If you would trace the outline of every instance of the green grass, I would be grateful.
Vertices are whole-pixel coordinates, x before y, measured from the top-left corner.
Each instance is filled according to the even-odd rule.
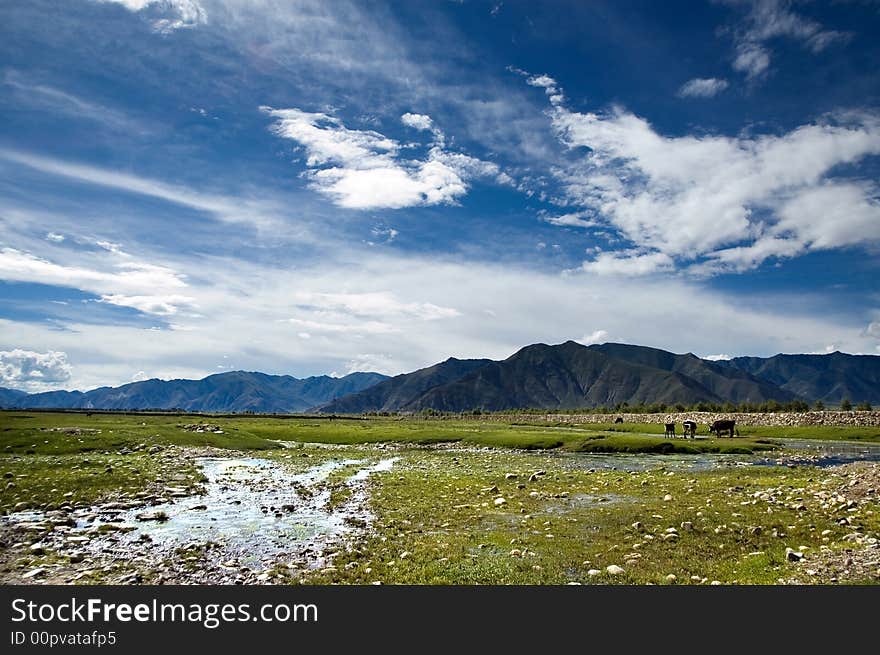
[[[0,490],[0,512],[9,512],[15,508],[42,509],[54,509],[64,502],[75,504],[90,503],[115,496],[132,495],[152,489],[159,490],[165,485],[178,486],[196,485],[202,477],[192,464],[178,457],[168,458],[139,452],[126,455],[74,454],[54,455],[0,456],[0,472],[4,476]]]
[[[737,425],[741,437],[780,439],[788,438],[797,439],[842,440],[880,443],[880,427],[840,426],[753,426]],[[581,429],[619,433],[658,434],[663,435],[665,428],[661,423],[627,423],[619,424],[601,423],[578,424],[558,422],[545,425],[561,428]],[[709,436],[707,424],[698,424],[698,436]],[[680,433],[681,429],[680,424],[675,427]],[[520,425],[531,425],[524,423]]]
[[[602,426],[517,425],[473,420],[373,419],[285,419],[260,417],[222,418],[164,415],[147,416],[119,414],[42,413],[0,412],[0,453],[57,455],[84,452],[112,453],[124,448],[155,445],[206,446],[250,450],[278,448],[278,441],[352,445],[395,442],[425,445],[457,442],[471,446],[538,450],[558,448],[596,452],[681,452],[753,452],[771,447],[749,439],[656,440],[661,425],[628,426],[626,430],[617,430]],[[220,427],[224,434],[198,433],[184,430],[180,425],[206,423]]]
[[[315,572],[302,581],[310,583],[393,584],[563,584],[567,583],[668,584],[667,575],[675,575],[677,584],[709,583],[772,584],[797,573],[786,559],[785,548],[807,546],[814,553],[823,545],[836,546],[849,529],[836,523],[838,516],[821,509],[808,492],[821,488],[821,478],[829,474],[808,468],[791,469],[768,467],[673,473],[659,469],[628,473],[567,468],[557,459],[538,454],[463,452],[452,462],[449,453],[408,452],[400,466],[373,482],[371,507],[376,516],[376,532],[337,556],[332,569]],[[878,513],[864,512],[856,517],[868,531],[880,529]],[[627,571],[623,576],[610,576],[604,569],[614,563]],[[666,529],[675,527],[680,535],[676,541],[663,540]],[[755,493],[774,489],[772,503],[756,498]],[[548,473],[531,482],[528,475],[539,466]],[[494,505],[496,496],[505,498],[503,506]],[[602,572],[590,577],[591,568]]]

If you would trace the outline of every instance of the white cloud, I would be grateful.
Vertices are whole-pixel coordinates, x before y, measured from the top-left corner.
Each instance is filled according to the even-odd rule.
[[[728,82],[724,79],[712,78],[694,78],[685,83],[679,90],[677,94],[681,97],[707,98],[712,97],[725,90],[728,86]]]
[[[357,316],[382,316],[387,317],[406,316],[422,320],[434,320],[457,317],[461,314],[455,309],[422,302],[405,302],[398,300],[393,292],[344,293],[320,293],[300,291],[293,295],[294,301],[300,306],[322,310],[340,311]]]
[[[850,34],[833,30],[827,30],[818,22],[805,17],[791,10],[791,3],[787,0],[726,0],[728,4],[748,6],[749,10],[743,22],[734,31],[735,48],[734,69],[745,74],[751,79],[759,77],[769,69],[771,58],[771,51],[767,43],[775,39],[784,37],[798,41],[815,54],[820,52],[835,42],[843,42],[850,38]]]
[[[48,232],[45,237],[48,241],[56,243],[60,243],[65,241],[65,236],[62,234],[52,232]]]
[[[0,351],[0,387],[12,388],[30,392],[39,392],[65,385],[71,377],[72,368],[68,361],[66,353],[57,351],[37,352],[19,349]]]
[[[708,361],[727,361],[733,359],[731,355],[722,353],[722,354],[707,355],[701,358]]]
[[[338,118],[322,113],[311,113],[296,109],[274,109],[263,107],[264,112],[277,119],[271,130],[278,136],[296,141],[306,152],[307,177],[313,189],[329,197],[339,206],[354,209],[399,208],[453,203],[468,191],[470,180],[480,177],[497,177],[500,171],[497,165],[459,153],[448,152],[438,143],[431,147],[425,160],[413,160],[400,157],[400,143],[375,131],[348,129]],[[435,139],[443,135],[434,129]]]
[[[401,122],[407,126],[419,130],[431,130],[433,127],[433,121],[429,115],[410,113],[403,113],[401,117]]]
[[[174,292],[187,286],[182,276],[169,268],[136,260],[127,256],[120,259],[118,252],[110,253],[115,257],[111,262],[101,261],[102,269],[73,264],[60,264],[11,248],[2,248],[0,252],[0,279],[19,282],[37,282],[43,284],[77,289],[101,295],[102,302],[135,308],[142,312],[160,315],[170,315],[176,313],[179,307],[190,304],[192,299]]]
[[[584,267],[597,272],[640,273],[671,268],[674,259],[686,264],[704,256],[727,267],[744,268],[756,266],[770,256],[791,256],[811,250],[832,248],[880,240],[880,221],[875,184],[845,179],[837,166],[858,163],[869,156],[880,154],[880,117],[867,113],[840,114],[780,135],[664,137],[642,118],[618,107],[605,114],[574,112],[557,105],[550,114],[559,139],[571,148],[588,148],[579,163],[556,171],[563,185],[566,202],[609,224],[635,245],[631,265],[618,255],[603,255]],[[700,265],[702,273],[712,267]]]
[[[131,378],[130,382],[137,382],[144,381],[150,379],[148,375],[143,371],[137,371]]]
[[[207,22],[207,13],[197,0],[95,0],[100,3],[112,3],[121,5],[132,12],[142,12],[149,11],[151,16],[158,16],[152,23],[155,30],[161,32],[170,32],[177,29],[194,27]]]
[[[311,333],[340,333],[363,334],[384,334],[401,331],[388,323],[378,321],[364,320],[358,320],[347,323],[334,323],[292,318],[287,321],[299,328],[304,328],[311,331],[304,333],[311,336]],[[297,336],[301,336],[304,332],[299,332]]]
[[[588,335],[585,335],[578,341],[584,345],[588,345],[601,343],[605,342],[608,336],[608,331],[599,329],[595,331]]]
[[[565,227],[574,227],[587,228],[596,227],[601,224],[590,218],[584,218],[591,215],[589,212],[575,212],[557,216],[545,215],[541,215],[541,220],[556,226]]]
[[[170,316],[178,313],[181,308],[190,306],[195,302],[192,297],[180,295],[169,295],[165,296],[154,295],[129,296],[121,294],[106,294],[101,296],[100,302],[136,309],[142,313],[160,316]]]
[[[672,270],[674,265],[672,258],[663,253],[647,253],[626,252],[622,253],[600,253],[593,261],[583,262],[582,270],[602,276],[642,276]]]

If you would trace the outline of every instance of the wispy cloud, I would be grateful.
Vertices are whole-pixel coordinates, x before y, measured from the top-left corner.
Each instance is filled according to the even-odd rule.
[[[84,99],[73,93],[45,84],[34,81],[14,70],[6,70],[1,84],[11,91],[11,95],[19,104],[57,114],[98,123],[103,127],[128,134],[147,132],[144,123],[134,119],[123,112],[100,103]]]
[[[307,177],[313,189],[330,198],[339,206],[355,209],[398,208],[426,205],[451,204],[468,192],[470,181],[483,177],[497,177],[501,171],[496,164],[479,160],[464,154],[448,151],[438,144],[432,145],[425,159],[408,159],[401,156],[399,142],[375,131],[350,129],[339,119],[324,113],[311,113],[296,109],[274,109],[266,107],[264,111],[277,120],[271,130],[277,135],[297,142],[306,154]]]
[[[190,28],[207,22],[207,13],[198,0],[94,0],[99,3],[111,3],[121,5],[132,12],[142,12],[150,18],[154,29],[160,32],[169,32],[183,28]]]
[[[283,222],[280,217],[280,209],[263,200],[253,200],[246,197],[230,197],[219,194],[202,193],[188,188],[159,181],[153,179],[84,164],[71,162],[13,150],[0,149],[0,159],[16,163],[47,174],[68,178],[78,182],[110,188],[129,193],[151,197],[204,212],[223,222],[234,224],[249,224],[260,229],[279,227]]]
[[[726,89],[729,85],[727,81],[723,79],[713,78],[696,78],[690,80],[681,86],[678,92],[679,96],[685,98],[706,98],[713,97]]]
[[[772,40],[783,37],[799,41],[814,54],[822,51],[832,44],[846,41],[851,37],[849,33],[825,29],[821,23],[803,16],[793,11],[789,0],[722,0],[725,4],[747,7],[747,13],[741,24],[732,30],[735,43],[734,70],[744,73],[750,79],[758,78],[767,72],[770,65],[772,52],[769,44]]]

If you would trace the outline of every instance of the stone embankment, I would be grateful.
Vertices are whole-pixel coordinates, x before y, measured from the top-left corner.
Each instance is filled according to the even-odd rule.
[[[489,414],[479,417],[485,420],[506,422],[565,423],[577,424],[600,423],[613,423],[619,416],[625,423],[680,423],[686,420],[692,420],[700,424],[708,424],[720,419],[734,419],[738,425],[749,426],[811,426],[815,425],[842,426],[880,427],[880,411],[810,411],[805,412],[752,413],[696,412],[644,413],[563,414],[559,413],[533,414]]]

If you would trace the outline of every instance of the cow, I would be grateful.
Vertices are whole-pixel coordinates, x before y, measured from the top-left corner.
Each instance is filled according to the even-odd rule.
[[[732,439],[735,431],[738,437],[739,433],[735,426],[735,420],[730,419],[722,420],[720,419],[713,422],[709,427],[710,434],[714,432],[718,437],[722,436],[722,433],[729,432],[729,435]]]
[[[685,437],[695,438],[697,423],[691,420],[684,420],[683,423],[683,431]]]
[[[675,423],[665,423],[665,432],[664,437],[675,438]]]
[[[619,417],[619,416],[615,418],[614,423],[617,424],[621,424],[624,422],[622,417]]]

